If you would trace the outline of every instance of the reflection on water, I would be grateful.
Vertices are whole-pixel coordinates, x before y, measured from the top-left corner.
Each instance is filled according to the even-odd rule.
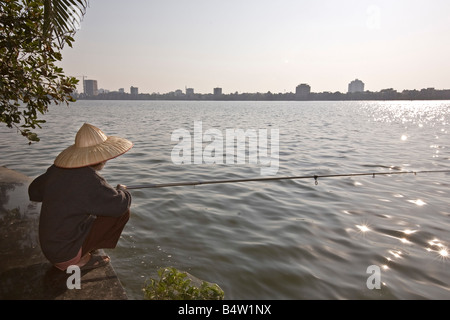
[[[171,265],[208,281],[218,283],[229,299],[450,299],[450,269],[448,265],[450,174],[431,174],[349,177],[322,179],[317,186],[313,180],[298,180],[133,190],[132,216],[116,249],[109,252],[121,280],[131,298],[142,299],[141,289],[146,278],[156,275],[157,268]],[[0,127],[0,134],[9,142],[0,144],[2,164],[33,177],[43,172],[62,149],[73,143],[74,135],[84,121],[97,125],[108,134],[124,136],[135,143],[131,152],[109,162],[102,173],[110,183],[130,185],[198,180],[260,178],[260,168],[254,164],[208,164],[174,165],[171,160],[173,130],[185,129],[191,132],[195,121],[202,121],[203,129],[279,129],[279,176],[434,170],[450,169],[449,137],[450,105],[449,101],[317,102],[83,101],[68,108],[54,108],[46,117],[48,122],[41,132],[41,142],[30,147],[14,133]],[[366,269],[373,264],[381,268],[381,289],[368,289]]]
[[[448,101],[387,101],[382,103],[376,103],[370,102],[366,103],[366,109],[372,116],[374,121],[377,121],[389,123],[399,123],[405,125],[413,125],[421,128],[425,126],[446,126],[449,124],[448,113]],[[442,132],[446,132],[446,128],[443,128]]]
[[[369,227],[366,225],[356,225],[356,226],[360,231],[364,233],[370,231]]]
[[[413,203],[419,206],[422,206],[426,204],[425,202],[420,199],[416,199],[418,200],[408,200],[408,202]]]
[[[434,239],[428,242],[429,246],[426,250],[430,252],[434,252],[436,253],[443,259],[447,258],[449,254],[447,246],[446,246],[441,242],[437,239]]]

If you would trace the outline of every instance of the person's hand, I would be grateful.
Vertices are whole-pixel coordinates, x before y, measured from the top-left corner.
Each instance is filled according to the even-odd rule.
[[[118,184],[116,188],[118,190],[126,190],[126,186],[121,184]]]

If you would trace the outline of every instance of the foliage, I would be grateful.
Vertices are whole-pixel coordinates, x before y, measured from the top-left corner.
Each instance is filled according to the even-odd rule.
[[[44,14],[43,29],[44,35],[51,37],[53,33],[61,48],[64,44],[65,38],[66,35],[74,33],[78,27],[88,5],[87,0],[44,0]]]
[[[188,276],[187,272],[182,272],[172,267],[158,269],[159,280],[151,279],[144,289],[144,294],[146,299],[155,300],[224,300],[224,291],[216,284],[214,284],[203,281],[199,287],[192,284],[192,280]]]
[[[72,46],[74,30],[70,28],[74,25],[69,15],[62,15],[63,8],[68,9],[67,5],[85,1],[15,0],[0,1],[0,71],[2,76],[0,80],[0,121],[10,128],[16,127],[30,142],[39,140],[37,134],[31,131],[46,121],[38,119],[38,115],[48,111],[48,106],[53,102],[57,104],[68,103],[74,101],[71,95],[79,81],[75,78],[65,76],[62,68],[56,65],[62,59],[61,50],[65,44]],[[65,18],[67,22],[66,27],[62,27]]]

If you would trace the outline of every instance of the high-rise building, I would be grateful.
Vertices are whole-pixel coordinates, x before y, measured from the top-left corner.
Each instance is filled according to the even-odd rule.
[[[186,95],[189,97],[194,95],[194,89],[192,88],[186,88]]]
[[[214,96],[221,96],[222,94],[222,88],[216,87],[218,88],[214,88],[213,92]]]
[[[131,85],[130,90],[131,95],[138,95],[138,88],[136,87],[132,86]]]
[[[307,98],[311,91],[311,87],[307,84],[301,84],[296,87],[296,96],[300,98]]]
[[[84,87],[85,91],[84,93],[88,96],[93,96],[98,95],[98,89],[97,80],[84,80]]]
[[[364,92],[364,84],[361,80],[357,79],[351,81],[348,86],[348,93]]]

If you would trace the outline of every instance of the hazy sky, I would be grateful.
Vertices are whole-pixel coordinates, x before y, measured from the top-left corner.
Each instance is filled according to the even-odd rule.
[[[73,48],[64,48],[62,66],[66,74],[75,76],[86,75],[88,79],[97,79],[99,88],[111,90],[122,88],[128,93],[130,86],[138,87],[140,93],[165,92],[192,87],[198,93],[212,93],[214,87],[222,87],[224,93],[241,92],[293,92],[299,83],[309,83],[313,92],[332,91],[346,92],[350,81],[357,78],[365,82],[365,90],[378,91],[387,87],[398,90],[427,88],[450,89],[450,0],[389,0],[385,1],[345,0],[189,0],[90,0],[90,5],[76,35]]]

